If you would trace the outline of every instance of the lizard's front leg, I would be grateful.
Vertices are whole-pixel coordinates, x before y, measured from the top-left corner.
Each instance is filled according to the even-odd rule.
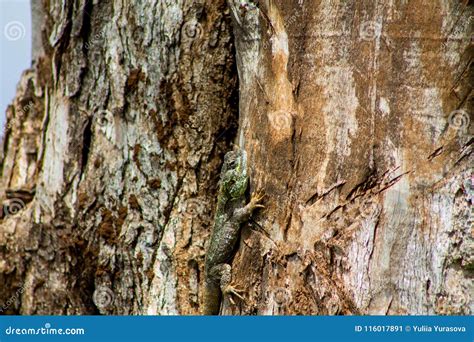
[[[240,223],[242,223],[248,220],[255,209],[259,208],[263,208],[265,207],[261,203],[265,196],[263,192],[262,191],[258,191],[257,193],[252,195],[250,202],[245,206],[241,208],[235,210],[234,213],[233,217]]]

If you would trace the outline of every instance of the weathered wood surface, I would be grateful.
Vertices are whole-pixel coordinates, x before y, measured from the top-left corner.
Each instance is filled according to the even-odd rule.
[[[246,302],[224,303],[223,314],[473,314],[472,152],[472,5],[457,0],[367,1],[260,1],[259,9],[230,0],[234,13],[224,1],[79,1],[53,0],[43,2],[42,41],[33,45],[43,47],[19,83],[16,99],[9,109],[0,180],[0,195],[4,208],[0,224],[0,308],[3,313],[40,314],[197,314],[202,294],[203,259],[212,221],[221,158],[234,140],[248,151],[252,190],[262,188],[267,193],[265,207],[244,230],[233,265],[235,283],[245,290]],[[236,20],[243,10],[247,16],[242,29]]]

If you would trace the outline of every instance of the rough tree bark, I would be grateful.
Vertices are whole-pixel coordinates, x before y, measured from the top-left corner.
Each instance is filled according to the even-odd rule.
[[[87,1],[45,0],[36,9],[34,24],[42,27],[32,68],[24,73],[13,104],[9,107],[0,182],[3,211],[0,223],[0,307],[3,314],[198,314],[202,294],[204,253],[212,222],[220,162],[234,141],[248,152],[252,190],[265,189],[266,207],[244,228],[233,263],[234,283],[246,290],[244,302],[223,303],[222,314],[469,314],[473,313],[472,148],[472,104],[471,35],[473,7],[468,1],[447,0],[379,1],[259,1],[257,6],[246,0],[192,1]]]
[[[15,102],[8,110],[8,124],[13,127],[6,134],[2,172],[2,187],[9,198],[6,202],[6,214],[0,229],[0,303],[14,300],[3,312],[29,314],[82,314],[86,313],[121,314],[164,314],[197,313],[205,242],[208,236],[220,163],[223,155],[229,148],[237,127],[237,80],[230,33],[230,21],[224,1],[123,1],[58,1],[43,1],[42,45],[45,53],[37,57],[33,69],[24,74]],[[18,196],[35,189],[33,200]]]

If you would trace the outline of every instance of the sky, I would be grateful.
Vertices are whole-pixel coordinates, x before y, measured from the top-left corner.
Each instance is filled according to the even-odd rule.
[[[11,103],[14,97],[17,84],[23,71],[31,66],[31,25],[30,4],[29,0],[0,0],[0,98],[0,138],[3,134],[5,119],[6,107]],[[35,2],[41,0],[31,0]]]

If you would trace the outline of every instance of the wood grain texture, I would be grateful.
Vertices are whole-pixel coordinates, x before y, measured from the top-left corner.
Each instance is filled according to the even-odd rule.
[[[16,98],[7,111],[8,123],[1,160],[0,196],[3,206],[0,223],[0,314],[198,314],[203,292],[204,255],[212,224],[221,159],[234,143],[247,151],[251,191],[265,190],[265,209],[252,217],[254,222],[244,227],[232,265],[234,284],[245,291],[245,301],[223,302],[222,314],[473,314],[473,270],[472,43],[473,7],[468,1],[446,0],[379,1],[262,0],[255,9],[246,0],[192,1],[98,1],[42,0],[44,19],[34,19],[41,28],[41,43],[32,66],[20,79]]]

